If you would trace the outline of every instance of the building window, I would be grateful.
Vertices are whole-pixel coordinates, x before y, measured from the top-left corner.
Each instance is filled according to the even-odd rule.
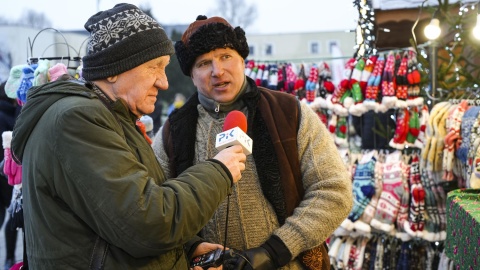
[[[319,54],[320,52],[320,46],[319,42],[318,42],[315,41],[310,43],[310,54]]]
[[[255,56],[255,47],[253,46],[249,46],[249,55],[251,56]]]
[[[265,47],[265,55],[269,55],[269,56],[273,55],[273,45],[271,44],[266,44]]]

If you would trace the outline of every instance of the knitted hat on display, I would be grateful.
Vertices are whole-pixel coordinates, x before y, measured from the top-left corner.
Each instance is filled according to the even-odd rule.
[[[173,54],[174,50],[172,43],[163,29],[157,22],[134,5],[122,3],[116,5],[111,9],[105,11],[101,11],[89,18],[85,25],[85,29],[90,32],[90,39],[87,46],[87,55],[83,57],[83,67],[82,76],[86,81],[102,79],[120,74],[158,57]]]
[[[249,54],[249,49],[244,30],[238,26],[234,28],[224,19],[220,17],[214,17],[208,18],[204,15],[199,15],[193,23],[192,22],[182,36],[181,40],[175,43],[175,51],[182,71],[186,76],[190,76],[192,66],[198,56],[219,48],[230,48],[236,50],[244,60]]]
[[[48,69],[48,73],[49,81],[51,82],[55,81],[61,76],[65,74],[68,74],[68,70],[66,65],[62,63],[58,63]]]
[[[7,96],[12,99],[16,99],[17,97],[17,91],[22,81],[23,72],[23,68],[27,66],[22,64],[23,65],[18,65],[14,66],[10,69],[10,73],[5,86],[5,91]]]

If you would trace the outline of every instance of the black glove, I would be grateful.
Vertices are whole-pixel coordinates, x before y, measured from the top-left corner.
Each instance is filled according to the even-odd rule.
[[[261,247],[256,248],[248,249],[244,251],[238,251],[236,250],[232,252],[229,258],[225,258],[224,265],[224,270],[272,270],[277,268],[272,260],[271,256],[265,248]]]

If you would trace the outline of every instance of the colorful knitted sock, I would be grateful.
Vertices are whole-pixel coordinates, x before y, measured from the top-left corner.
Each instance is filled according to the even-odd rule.
[[[402,178],[403,171],[402,160],[396,161],[386,161],[384,168],[384,177],[381,194],[377,206],[376,212],[374,218],[372,219],[371,226],[379,230],[389,233],[394,229],[394,223],[397,216],[401,198],[404,190]]]
[[[403,186],[402,194],[400,198],[400,203],[396,220],[396,237],[403,241],[407,241],[411,239],[411,236],[406,233],[404,229],[404,225],[408,220],[408,211],[410,198],[408,181],[408,177],[410,173],[410,166],[407,159],[406,163],[402,163],[402,172],[403,170],[402,179],[402,188]]]
[[[382,191],[383,179],[383,169],[384,163],[377,160],[375,163],[374,175],[375,179],[375,193],[369,203],[366,207],[360,219],[354,222],[354,228],[358,231],[369,233],[371,229],[370,223],[374,216],[380,195]]]
[[[423,224],[420,224],[420,221],[423,220],[424,211],[425,191],[421,183],[420,178],[420,166],[418,156],[414,155],[411,160],[409,181],[410,185],[410,194],[411,196],[409,213],[408,220],[409,221],[404,224],[404,228],[407,233],[413,237],[421,237],[423,230]]]
[[[365,163],[358,164],[355,173],[353,181],[354,204],[348,218],[351,222],[353,222],[360,218],[363,213],[365,208],[368,204],[375,193],[374,172],[375,165],[376,159],[372,158]]]

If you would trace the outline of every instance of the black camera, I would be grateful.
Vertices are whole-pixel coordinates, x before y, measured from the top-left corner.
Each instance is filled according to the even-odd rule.
[[[216,249],[216,250],[208,252],[208,253],[198,256],[192,259],[191,263],[191,267],[197,266],[201,266],[205,270],[211,267],[217,267],[221,265],[222,265],[223,261],[223,249]]]

